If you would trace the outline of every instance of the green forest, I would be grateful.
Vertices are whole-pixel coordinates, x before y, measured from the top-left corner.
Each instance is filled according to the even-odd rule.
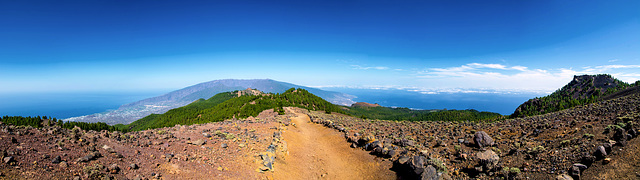
[[[414,110],[407,108],[374,107],[350,107],[347,113],[353,116],[368,119],[372,119],[417,121],[471,121],[478,122],[476,121],[489,122],[504,119],[504,116],[500,114],[491,112],[481,112],[472,109],[464,110]]]
[[[173,109],[163,114],[153,114],[129,124],[125,128],[129,130],[134,131],[174,126],[178,124],[183,125],[187,125],[204,123],[222,121],[226,119],[238,118],[239,119],[246,118],[250,116],[256,116],[261,112],[268,109],[275,109],[279,114],[284,114],[283,107],[297,107],[311,110],[324,111],[328,113],[333,112],[344,113],[340,107],[306,91],[308,90],[292,88],[281,94],[277,93],[275,94],[271,93],[258,95],[244,95],[237,98],[237,91],[218,94],[206,100],[202,99],[196,101],[184,107]]]
[[[29,126],[37,128],[48,126],[59,126],[64,128],[71,129],[77,126],[78,127],[84,130],[91,130],[100,131],[104,130],[113,131],[122,130],[117,127],[123,125],[110,126],[105,123],[101,122],[94,123],[80,122],[76,122],[70,121],[64,122],[55,118],[47,119],[47,116],[28,117],[16,116],[5,116],[0,118],[1,122],[18,126]]]
[[[610,75],[606,74],[590,75],[592,76],[602,76],[613,79],[613,83],[617,86],[610,88],[596,88],[592,80],[582,83],[584,84],[572,84],[573,82],[566,85],[547,96],[532,99],[520,106],[521,110],[513,113],[510,118],[524,117],[543,114],[562,110],[574,107],[593,103],[599,101],[600,98],[627,88],[640,85],[640,81],[637,81],[633,84],[629,84],[614,78]],[[573,97],[577,92],[578,98]]]

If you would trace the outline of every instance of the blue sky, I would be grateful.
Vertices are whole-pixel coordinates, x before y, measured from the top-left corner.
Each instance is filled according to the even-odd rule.
[[[318,87],[395,88],[422,92],[426,94],[445,92],[550,92],[569,82],[573,75],[607,73],[627,82],[634,82],[640,78],[640,1],[405,1],[401,3],[386,1],[229,1],[33,1],[0,1],[0,93],[33,92],[123,91],[144,91],[173,90],[206,81],[229,78],[252,79],[268,78],[302,85]]]

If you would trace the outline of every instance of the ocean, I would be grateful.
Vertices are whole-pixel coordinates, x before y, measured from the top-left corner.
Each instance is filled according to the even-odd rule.
[[[144,99],[161,95],[167,92],[83,92],[81,93],[26,93],[0,94],[0,116],[48,116],[60,119],[98,113],[118,108],[122,105],[138,101]],[[481,111],[485,111],[496,112],[505,115],[509,115],[522,103],[531,98],[542,96],[541,94],[505,94],[483,93],[456,93],[424,94],[403,90],[385,90],[363,89],[337,88],[322,88],[325,90],[341,92],[357,96],[353,101],[360,102],[378,103],[383,106],[390,107],[406,107],[416,109],[475,109]]]
[[[53,117],[60,119],[97,113],[119,108],[121,105],[164,94],[161,92],[75,92],[73,93],[22,93],[0,94],[0,116],[44,116]]]
[[[387,90],[381,89],[363,89],[341,88],[321,88],[325,90],[341,92],[357,96],[353,101],[360,102],[377,103],[386,107],[403,107],[426,110],[433,109],[455,109],[459,110],[470,109],[474,109],[480,111],[486,111],[499,113],[505,115],[511,115],[517,107],[524,102],[532,98],[545,96],[545,94],[522,93],[514,94],[488,93],[453,93],[425,94],[404,90],[399,90],[391,89]]]

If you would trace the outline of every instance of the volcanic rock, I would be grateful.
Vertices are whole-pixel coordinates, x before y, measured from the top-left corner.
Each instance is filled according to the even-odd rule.
[[[481,148],[494,145],[494,141],[486,132],[482,131],[479,131],[474,134],[474,138],[473,138],[476,145],[480,148]]]

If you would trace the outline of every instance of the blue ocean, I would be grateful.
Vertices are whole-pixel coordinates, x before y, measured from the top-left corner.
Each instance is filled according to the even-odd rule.
[[[353,101],[360,102],[377,103],[383,106],[390,107],[404,107],[416,109],[455,109],[459,110],[470,109],[474,109],[480,111],[487,111],[499,113],[505,115],[511,115],[517,107],[524,102],[532,98],[545,96],[545,94],[522,93],[512,94],[490,93],[451,93],[429,94],[424,94],[417,92],[404,90],[364,89],[338,88],[322,88],[326,90],[341,92],[357,96]]]
[[[165,92],[140,92],[98,93],[94,92],[74,93],[26,93],[0,94],[0,116],[8,115],[11,116],[48,116],[60,119],[102,112],[120,107],[121,105],[164,94]],[[392,107],[405,107],[417,109],[475,109],[481,111],[486,111],[495,112],[506,115],[513,113],[517,106],[529,99],[538,96],[544,96],[540,94],[503,94],[481,93],[456,93],[424,94],[403,90],[384,90],[362,89],[336,88],[322,88],[326,90],[341,92],[357,96],[353,101],[360,102],[378,103],[383,106]]]
[[[116,109],[121,105],[156,96],[163,94],[162,92],[121,92],[115,93],[111,92],[107,93],[101,92],[77,92],[73,93],[24,93],[0,94],[0,116],[48,116],[60,119],[97,113],[112,109]]]

